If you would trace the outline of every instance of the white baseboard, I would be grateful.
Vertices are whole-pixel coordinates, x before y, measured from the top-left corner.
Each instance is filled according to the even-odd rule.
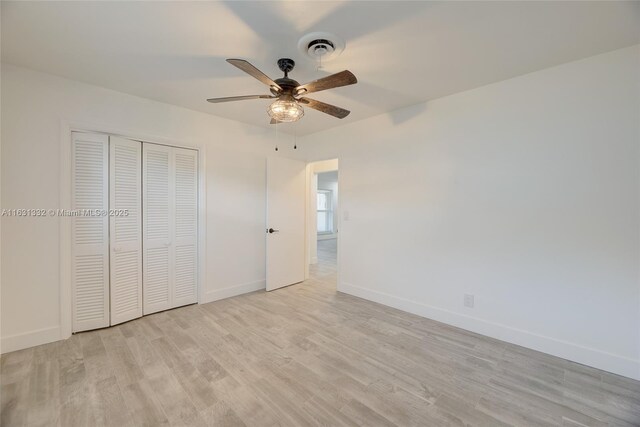
[[[0,341],[0,353],[7,353],[56,341],[61,340],[60,330],[59,326],[49,328],[45,328],[29,332],[3,337]]]
[[[7,353],[56,341],[63,339],[61,336],[61,330],[59,326],[49,328],[45,328],[20,334],[0,338],[0,353]],[[264,280],[230,287],[208,292],[204,294],[204,300],[200,303],[206,303],[258,290],[264,290],[266,284]]]
[[[265,290],[266,286],[266,280],[260,280],[254,282],[238,285],[228,287],[214,290],[204,293],[203,297],[203,301],[200,301],[200,303],[206,303],[215,301],[239,295],[250,292],[261,290]]]
[[[634,379],[640,380],[640,361],[574,343],[545,336],[493,322],[458,313],[399,297],[342,282],[338,284],[338,291],[398,309],[404,311],[451,325],[480,334],[549,354]]]

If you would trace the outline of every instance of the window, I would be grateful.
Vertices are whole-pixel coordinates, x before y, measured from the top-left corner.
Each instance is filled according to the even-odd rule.
[[[329,234],[333,232],[333,217],[332,194],[332,190],[317,190],[317,232],[321,234],[324,233]]]

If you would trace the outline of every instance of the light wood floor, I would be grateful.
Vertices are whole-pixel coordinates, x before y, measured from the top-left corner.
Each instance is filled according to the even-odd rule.
[[[640,425],[640,383],[485,337],[336,292],[335,240],[321,242],[320,263],[313,268],[313,278],[305,283],[269,293],[258,292],[213,303],[182,308],[150,316],[112,328],[75,335],[68,340],[4,355],[1,362],[2,425],[118,426],[159,425],[246,425],[261,426],[346,425],[387,426],[506,425],[623,426]]]

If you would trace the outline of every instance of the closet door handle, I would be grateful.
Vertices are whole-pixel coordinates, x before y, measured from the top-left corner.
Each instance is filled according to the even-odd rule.
[[[168,241],[164,243],[165,248],[166,247],[169,247],[171,245],[171,241]]]
[[[122,248],[119,246],[114,246],[113,251],[116,252],[120,252]]]

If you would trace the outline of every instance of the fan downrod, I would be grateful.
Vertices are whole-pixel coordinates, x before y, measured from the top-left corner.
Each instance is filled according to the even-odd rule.
[[[283,73],[284,71],[285,78],[288,77],[288,73],[292,71],[294,68],[295,64],[294,60],[293,60],[289,58],[279,58],[277,62],[279,68]]]

